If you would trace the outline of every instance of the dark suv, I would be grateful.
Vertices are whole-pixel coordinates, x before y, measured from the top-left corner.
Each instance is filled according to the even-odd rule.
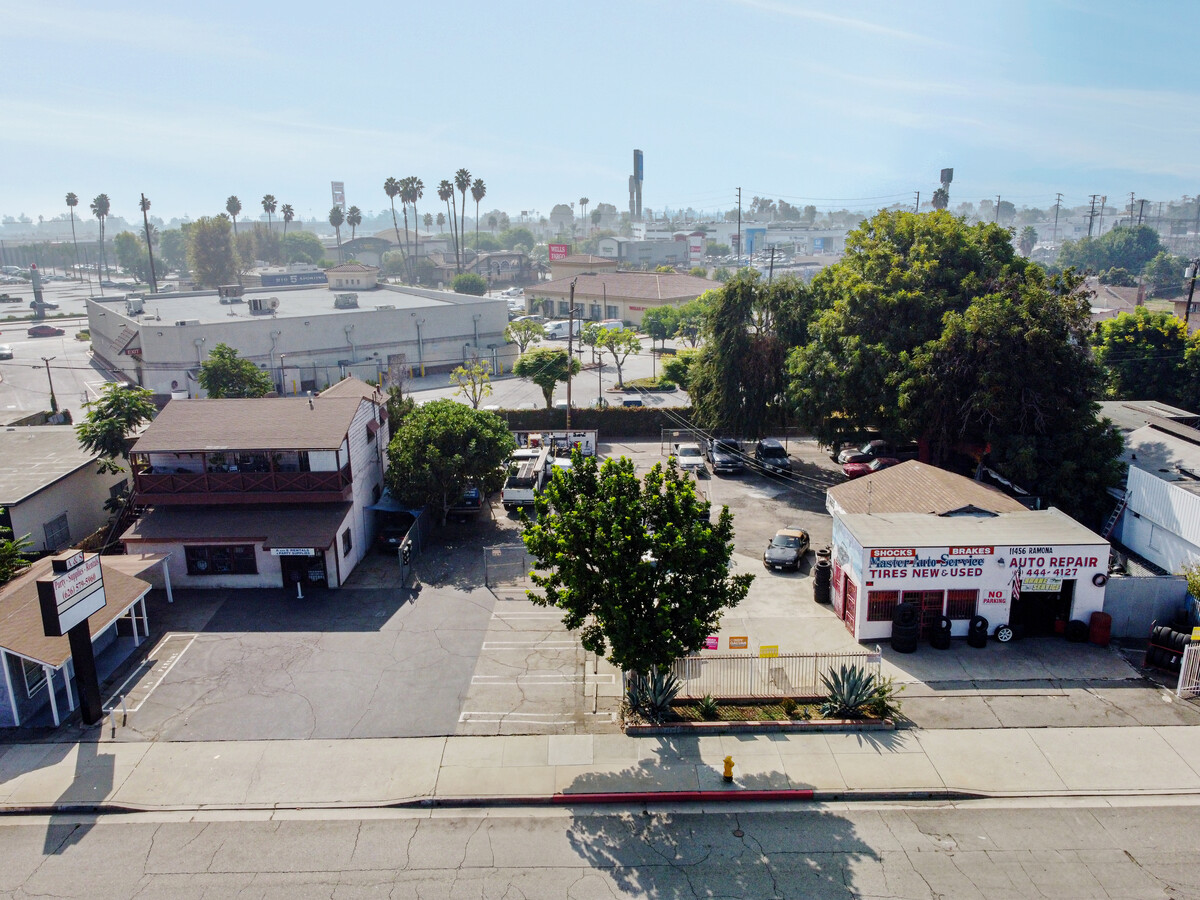
[[[732,473],[741,472],[743,468],[742,453],[740,446],[737,440],[730,438],[713,438],[706,443],[706,455],[714,473]]]
[[[791,463],[786,450],[780,441],[773,439],[763,439],[757,443],[755,451],[755,459],[763,468],[765,474],[779,474],[791,471]]]

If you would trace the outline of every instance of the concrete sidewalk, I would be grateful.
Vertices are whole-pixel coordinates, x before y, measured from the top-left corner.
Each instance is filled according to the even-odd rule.
[[[908,730],[888,732],[629,738],[621,734],[377,739],[319,741],[43,743],[7,745],[0,756],[0,811],[72,809],[149,809],[347,807],[440,802],[556,802],[602,794],[628,794],[630,804],[648,799],[642,795],[672,792],[786,790],[817,799],[1124,794],[1200,793],[1200,728],[1173,726],[976,730]],[[720,765],[727,754],[735,759],[735,785],[723,785]]]

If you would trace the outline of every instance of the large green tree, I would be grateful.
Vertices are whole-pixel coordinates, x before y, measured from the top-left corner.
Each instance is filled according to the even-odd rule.
[[[113,241],[118,263],[120,267],[134,276],[137,280],[149,283],[151,276],[151,267],[148,249],[143,240],[137,234],[127,231],[117,234]]]
[[[283,236],[281,243],[281,251],[285,263],[303,263],[318,264],[324,257],[324,249],[319,239],[312,232],[304,231],[295,231]]]
[[[477,410],[452,400],[445,399],[432,401],[409,411],[400,423],[388,447],[390,464],[386,479],[393,496],[415,507],[428,505],[443,524],[449,509],[461,496],[469,484],[475,484],[486,494],[497,489],[502,482],[504,464],[515,448],[515,440],[503,419],[489,411]]]
[[[623,390],[623,366],[629,355],[638,353],[641,349],[641,345],[634,331],[626,329],[600,328],[596,336],[596,346],[605,350],[612,356],[617,370],[618,382],[617,387]]]
[[[665,340],[675,335],[679,320],[679,311],[676,307],[669,305],[662,305],[649,308],[642,315],[641,329],[652,339],[652,346],[655,341],[660,342],[665,346]]]
[[[239,357],[238,351],[220,342],[213,348],[208,357],[201,365],[198,381],[211,399],[234,398],[261,398],[274,389],[271,377],[250,360]]]
[[[1188,261],[1163,250],[1147,263],[1143,271],[1146,286],[1156,295],[1169,296],[1181,293],[1184,289],[1184,273]]]
[[[577,373],[582,369],[580,361],[572,356],[569,360],[566,350],[544,348],[532,350],[520,356],[514,366],[513,373],[519,377],[526,378],[542,389],[547,409],[551,408],[555,389],[558,383],[567,381],[568,377]]]
[[[1135,274],[1140,274],[1147,263],[1164,249],[1157,231],[1147,225],[1129,227],[1117,227],[1105,234],[1094,238],[1086,237],[1076,241],[1065,241],[1059,251],[1057,265],[1064,269],[1070,267],[1095,272],[1114,267],[1124,268]]]
[[[187,268],[187,254],[188,244],[187,237],[182,229],[170,229],[159,233],[157,251],[164,272],[169,271],[184,272]]]
[[[639,481],[629,458],[598,460],[575,453],[571,470],[558,472],[536,500],[537,518],[524,521],[523,541],[538,565],[531,578],[543,592],[528,592],[533,603],[562,609],[566,628],[580,633],[582,645],[627,672],[645,673],[701,649],[706,637],[717,632],[722,614],[745,598],[754,575],[731,575],[729,568],[733,547],[733,516],[724,506],[715,524],[710,521],[709,503],[696,496],[694,483],[672,465],[657,464]]]
[[[212,217],[202,217],[190,224],[187,230],[188,246],[188,263],[194,277],[199,284],[214,288],[224,284],[234,283],[237,279],[237,261],[230,219],[223,214]]]
[[[706,342],[699,359],[689,372],[689,389],[697,421],[707,429],[754,438],[763,435],[784,402],[787,350],[803,342],[811,300],[810,291],[801,280],[787,276],[768,284],[754,269],[744,269],[717,291],[711,292],[704,325]]]
[[[968,225],[945,210],[922,213],[883,211],[848,234],[844,259],[824,269],[812,282],[813,313],[806,332],[789,356],[791,401],[799,422],[825,444],[839,440],[842,434],[872,427],[896,434],[906,431],[910,423],[900,408],[899,389],[905,367],[904,355],[941,336],[945,314],[965,311],[973,300],[993,290],[1003,275],[1023,272],[1029,263],[1015,254],[1009,231],[993,224]],[[731,365],[739,358],[741,337],[736,334],[724,341],[732,345],[725,355]],[[692,374],[693,387],[707,366]]]
[[[517,345],[519,354],[524,354],[529,347],[542,341],[545,335],[544,327],[539,323],[529,319],[519,321],[512,321],[505,329],[504,336],[506,341]]]
[[[1169,312],[1150,312],[1142,305],[1129,312],[1123,312],[1098,324],[1091,338],[1096,360],[1105,373],[1107,396],[1113,399],[1154,400],[1171,404],[1192,402],[1190,378],[1186,374],[1185,353],[1197,340],[1187,338],[1183,321]]]
[[[152,392],[139,386],[117,382],[111,382],[104,385],[98,398],[85,404],[86,414],[84,420],[75,426],[78,442],[87,450],[100,456],[99,473],[123,471],[120,460],[127,460],[132,437],[144,423],[150,421],[156,413]]]

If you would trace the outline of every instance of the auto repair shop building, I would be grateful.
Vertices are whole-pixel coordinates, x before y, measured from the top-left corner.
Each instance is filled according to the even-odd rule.
[[[952,635],[965,636],[974,615],[986,617],[990,634],[1006,623],[1026,634],[1053,633],[1056,620],[1084,620],[1103,607],[1109,557],[1109,542],[1057,509],[1031,510],[993,488],[924,463],[909,461],[827,490],[827,508],[832,516],[832,606],[858,641],[890,638],[895,607],[903,601],[918,604],[922,639],[927,639],[945,615],[952,621]]]

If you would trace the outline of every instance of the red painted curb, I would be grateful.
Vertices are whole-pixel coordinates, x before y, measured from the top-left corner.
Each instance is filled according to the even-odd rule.
[[[812,800],[815,792],[810,789],[762,789],[750,790],[730,789],[705,791],[646,791],[585,793],[573,794],[555,794],[549,800],[554,804],[590,803],[599,804],[654,802],[761,801],[797,800]]]

